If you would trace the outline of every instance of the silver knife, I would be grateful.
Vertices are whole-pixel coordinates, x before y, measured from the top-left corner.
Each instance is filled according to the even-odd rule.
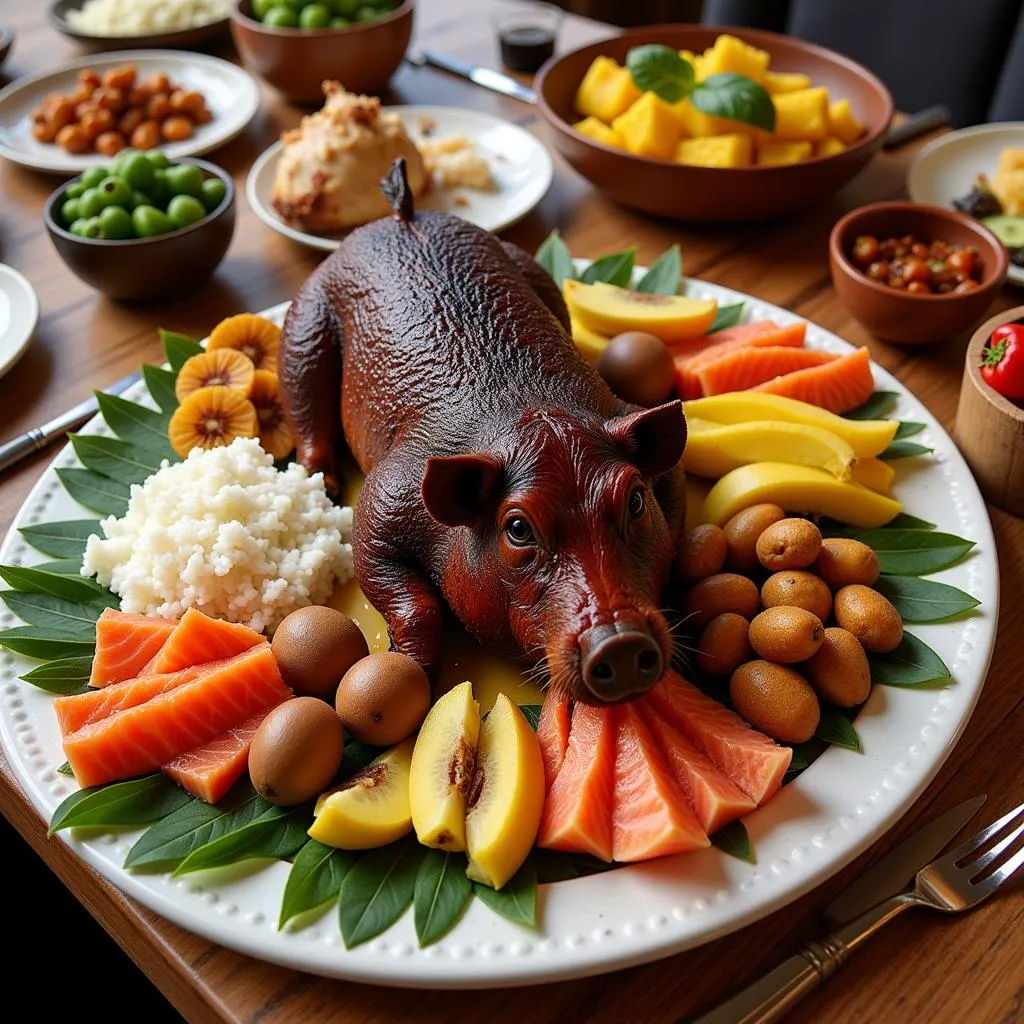
[[[482,87],[520,100],[534,105],[537,100],[535,92],[512,77],[487,67],[473,65],[430,51],[422,51],[418,54],[406,55],[406,62],[419,67],[427,65],[446,71],[466,79]]]
[[[5,471],[31,454],[42,449],[54,440],[86,422],[99,411],[96,397],[91,397],[43,424],[23,433],[0,445],[0,472]],[[141,372],[137,371],[101,390],[108,394],[119,395],[143,378]]]

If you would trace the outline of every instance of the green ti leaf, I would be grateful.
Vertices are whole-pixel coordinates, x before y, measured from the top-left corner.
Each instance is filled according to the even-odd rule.
[[[881,575],[874,585],[874,589],[885,596],[896,608],[904,622],[925,623],[940,621],[962,614],[978,606],[981,602],[960,589],[943,583],[914,576],[891,576]]]
[[[122,516],[127,509],[130,495],[130,486],[88,469],[72,468],[57,468],[56,474],[67,492],[73,499],[91,511],[106,515]]]
[[[425,849],[412,836],[394,843],[370,851],[358,860],[346,876],[342,884],[339,901],[339,920],[342,937],[347,948],[353,948],[375,937],[391,926],[405,911],[413,900],[416,880]]]
[[[722,827],[709,837],[712,844],[727,854],[752,864],[756,864],[756,857],[746,829],[741,820],[736,820]]]
[[[869,656],[872,682],[885,685],[911,687],[936,683],[950,678],[949,670],[935,652],[917,637],[905,631],[901,642],[895,650],[886,654],[874,654]]]
[[[155,773],[139,778],[81,790],[69,795],[53,812],[49,827],[49,835],[70,827],[110,828],[115,827],[140,827],[162,819],[194,799],[162,773]]]
[[[214,831],[216,821],[226,818],[233,811],[208,804],[197,798],[192,799],[148,829],[133,845],[127,854],[123,865],[127,870],[137,871],[143,869],[164,871],[177,867],[186,856],[209,840]]]
[[[102,536],[99,522],[95,520],[73,520],[26,526],[19,528],[19,532],[30,545],[45,554],[55,558],[81,558],[84,553],[88,536],[95,534]]]
[[[682,269],[681,251],[678,244],[674,244],[657,258],[637,284],[635,290],[642,293],[673,296],[677,294],[681,285]]]
[[[10,590],[0,591],[0,597],[11,611],[30,626],[37,627],[69,640],[95,643],[96,620],[103,606],[66,601],[46,594],[26,593]]]
[[[917,443],[903,440],[893,440],[888,447],[879,454],[879,459],[890,460],[918,456],[932,453],[933,449]]]
[[[938,531],[883,529],[860,532],[856,537],[874,550],[878,556],[881,573],[892,575],[927,575],[949,567],[965,556],[975,545],[974,541]]]
[[[894,440],[904,439],[917,434],[926,429],[927,424],[911,421],[900,421]]]
[[[72,576],[83,579],[80,575],[82,564],[82,558],[74,558],[58,559],[36,564],[33,568],[52,574],[66,576]],[[97,588],[100,584],[94,584]]]
[[[175,411],[179,404],[175,389],[177,373],[173,371],[147,364],[143,364],[142,369],[143,378],[150,395],[161,411],[169,416]]]
[[[748,77],[737,73],[728,72],[712,75],[694,86],[690,96],[693,107],[704,114],[749,124],[771,133],[775,125],[775,108],[771,97],[764,88]]]
[[[744,302],[738,302],[738,303],[720,306],[717,309],[715,317],[707,333],[711,334],[716,332],[736,325],[740,322],[744,306]]]
[[[511,922],[531,928],[537,928],[537,904],[538,874],[532,858],[526,861],[515,875],[499,891],[480,883],[473,883],[474,896],[494,911]],[[579,877],[581,872],[577,872],[570,877]],[[566,861],[571,863],[571,857],[565,857]]]
[[[648,44],[630,49],[626,58],[626,65],[638,89],[643,92],[651,92],[667,103],[674,103],[686,98],[696,89],[694,69],[674,48],[660,44]]]
[[[172,462],[180,461],[180,457],[171,449],[167,433],[170,417],[118,396],[97,391],[96,396],[100,411],[107,424],[120,439],[144,451],[152,453],[154,458],[167,459]]]
[[[830,708],[822,708],[818,726],[815,733],[817,738],[830,744],[838,746],[860,753],[862,749],[860,740],[853,723],[848,717],[837,710]]]
[[[310,839],[295,856],[285,887],[278,924],[278,929],[283,929],[289,921],[303,913],[313,910],[337,899],[344,879],[358,859],[358,854],[352,851],[340,850]]]
[[[935,530],[936,524],[912,515],[905,513],[899,513],[890,522],[886,524],[885,529],[928,530]]]
[[[19,678],[47,692],[57,695],[66,695],[89,692],[88,680],[91,672],[92,657],[76,657],[50,661],[31,670]]]
[[[566,279],[575,279],[576,273],[575,266],[570,251],[556,229],[552,231],[538,249],[535,256],[536,261],[549,274],[560,289]]]
[[[463,853],[449,853],[435,849],[428,849],[422,859],[415,881],[413,901],[415,930],[421,948],[435,942],[449,931],[460,918],[472,896],[472,885],[466,874],[467,860]]]
[[[161,328],[159,334],[166,357],[172,371],[177,374],[188,358],[205,350],[198,342],[182,334],[165,330]]]
[[[632,248],[603,256],[589,264],[580,275],[580,280],[586,284],[604,283],[626,289],[630,288],[635,260],[635,249]]]
[[[143,483],[146,479],[161,468],[161,458],[150,452],[118,439],[92,435],[70,434],[69,438],[77,456],[85,467],[126,485]]]
[[[92,605],[100,611],[105,607],[116,607],[117,599],[108,591],[100,587],[92,580],[79,576],[69,576],[43,570],[37,567],[0,566],[0,576],[12,589],[25,593],[47,595],[74,603]]]
[[[63,632],[30,625],[14,627],[0,631],[0,646],[13,652],[35,660],[47,661],[79,657],[93,657],[95,647],[92,641],[69,639]]]
[[[874,392],[862,405],[844,414],[845,418],[859,420],[870,420],[887,418],[887,414],[901,396],[898,392],[884,391],[880,390]]]

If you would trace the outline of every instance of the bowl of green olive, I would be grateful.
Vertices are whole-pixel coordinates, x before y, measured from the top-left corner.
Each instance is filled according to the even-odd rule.
[[[222,260],[231,241],[235,223],[235,189],[226,171],[205,161],[189,157],[172,163],[160,150],[122,150],[109,164],[90,168],[52,192],[44,208],[44,219],[49,236],[65,264],[85,283],[115,299],[125,301],[149,301],[171,298],[203,283]]]

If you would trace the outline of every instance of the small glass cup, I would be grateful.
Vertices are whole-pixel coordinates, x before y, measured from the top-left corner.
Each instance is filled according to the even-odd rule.
[[[507,70],[531,74],[536,72],[554,52],[559,29],[565,13],[563,9],[554,4],[530,0],[504,0],[496,6],[492,19],[497,36],[501,62]]]

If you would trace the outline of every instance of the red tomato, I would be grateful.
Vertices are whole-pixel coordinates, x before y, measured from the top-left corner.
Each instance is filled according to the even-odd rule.
[[[1024,401],[1024,324],[1010,323],[997,328],[993,333],[982,354],[981,376],[988,384],[1005,397],[1016,402]]]

